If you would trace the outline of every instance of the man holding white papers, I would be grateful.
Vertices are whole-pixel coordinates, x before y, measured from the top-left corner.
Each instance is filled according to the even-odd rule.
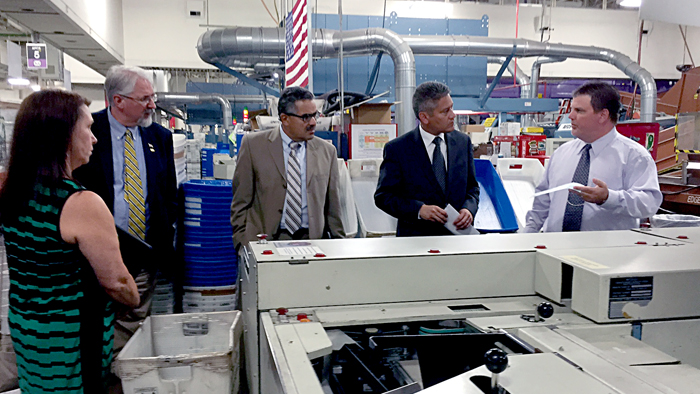
[[[465,133],[453,132],[455,115],[449,88],[444,84],[436,82],[427,82],[418,86],[413,96],[413,109],[420,122],[419,127],[391,141],[385,146],[377,189],[374,196],[377,207],[398,219],[397,236],[424,236],[453,234],[445,226],[448,220],[447,206],[451,205],[458,212],[452,223],[457,230],[463,230],[472,224],[477,211],[479,195],[479,187],[475,174],[471,141]]]
[[[552,156],[543,178],[535,192],[550,191],[535,197],[532,210],[527,213],[525,232],[593,231],[630,229],[639,227],[639,219],[650,217],[656,213],[663,199],[659,187],[656,166],[649,152],[640,144],[618,133],[615,127],[620,106],[620,96],[614,87],[604,83],[586,83],[573,93],[571,118],[573,135],[578,138],[561,146]],[[570,183],[578,183],[586,186],[573,185],[559,190],[550,190]]]

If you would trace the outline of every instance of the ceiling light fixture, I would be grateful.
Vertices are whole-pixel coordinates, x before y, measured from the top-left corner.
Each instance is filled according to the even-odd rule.
[[[30,85],[30,81],[28,79],[24,78],[8,78],[7,81],[10,85],[26,86]]]
[[[641,5],[642,0],[622,0],[619,5],[622,7],[635,7],[639,8]]]

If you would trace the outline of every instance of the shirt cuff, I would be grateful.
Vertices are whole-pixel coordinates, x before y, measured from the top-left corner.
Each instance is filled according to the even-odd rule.
[[[619,204],[620,197],[622,192],[621,191],[611,190],[609,188],[608,193],[608,197],[604,203],[600,204],[601,207],[605,209],[611,209],[615,208],[620,205]]]

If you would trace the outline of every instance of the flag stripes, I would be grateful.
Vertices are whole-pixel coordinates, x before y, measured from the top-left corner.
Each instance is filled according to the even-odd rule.
[[[309,84],[308,49],[307,0],[297,0],[292,10],[287,16],[285,25],[286,27],[286,46],[285,71],[286,87],[299,86],[304,87]]]

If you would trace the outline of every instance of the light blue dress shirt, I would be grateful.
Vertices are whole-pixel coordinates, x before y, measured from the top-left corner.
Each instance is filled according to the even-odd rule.
[[[300,145],[297,151],[297,156],[301,169],[301,193],[302,218],[301,228],[309,228],[308,216],[306,176],[306,141],[300,143]],[[282,139],[285,168],[285,175],[287,170],[289,156],[291,152],[290,144],[294,141],[282,130],[280,125],[280,134]],[[286,230],[284,213],[287,211],[287,201],[285,197],[282,220],[279,227]]]
[[[602,204],[584,202],[581,231],[625,230],[639,227],[639,219],[653,216],[657,211],[663,199],[659,186],[656,165],[650,154],[642,145],[620,134],[614,127],[611,131],[591,144],[589,178],[587,186],[594,186],[593,178],[601,180],[607,184],[609,191],[608,199]],[[539,232],[541,228],[546,232],[561,232],[569,191],[563,190],[535,197],[532,210],[527,213],[525,232]],[[554,152],[545,171],[542,182],[536,187],[536,192],[542,191],[571,182],[585,143],[578,138],[563,145]]]
[[[112,153],[114,177],[114,216],[115,224],[124,230],[128,230],[128,216],[129,212],[128,205],[124,197],[124,168],[125,162],[124,157],[125,137],[127,128],[116,120],[111,113],[111,110],[107,110],[110,127],[112,147]],[[147,230],[148,230],[149,209],[147,195],[147,175],[140,126],[130,127],[134,140],[134,146],[138,162],[146,210],[145,214]]]

